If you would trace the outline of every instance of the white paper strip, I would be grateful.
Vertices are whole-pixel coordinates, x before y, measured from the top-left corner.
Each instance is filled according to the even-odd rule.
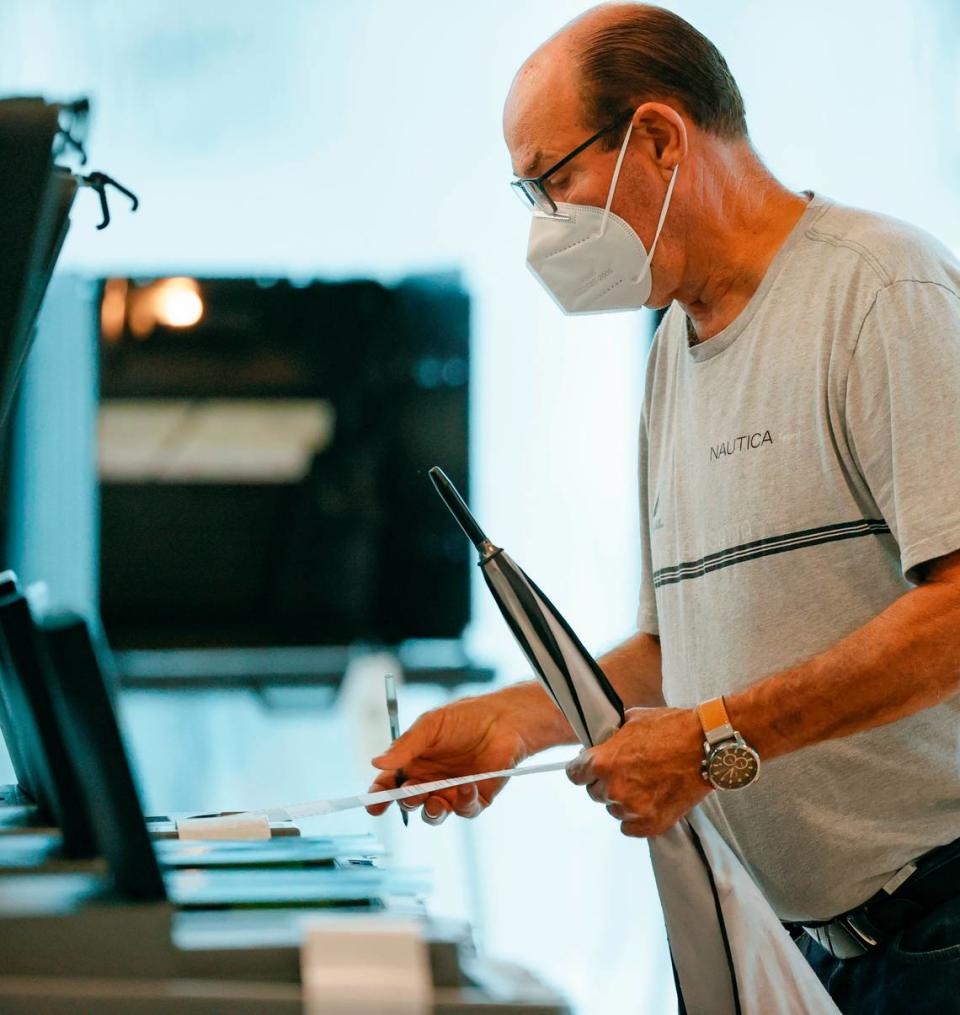
[[[279,808],[272,808],[256,812],[265,814],[269,820],[294,820],[298,818],[310,817],[418,796],[454,787],[492,779],[529,775],[564,769],[569,762],[564,761],[533,766],[490,772],[410,785],[406,784],[398,788],[348,797],[311,801]]]
[[[568,765],[569,760],[551,763],[476,774],[416,784],[406,784],[398,788],[348,797],[317,800],[277,807],[266,808],[220,818],[204,819],[208,826],[221,822],[235,825],[240,818],[261,817],[271,821],[290,820],[319,816],[340,811],[394,801],[436,792],[445,789],[492,779],[508,778],[562,770]]]

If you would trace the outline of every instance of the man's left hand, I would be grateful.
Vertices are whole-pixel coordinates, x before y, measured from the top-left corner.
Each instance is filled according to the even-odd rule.
[[[695,709],[659,708],[635,708],[627,711],[625,725],[601,745],[581,752],[566,768],[568,776],[573,783],[586,786],[590,798],[605,805],[609,813],[621,822],[621,831],[627,836],[648,837],[660,834],[672,826],[710,792],[711,787],[701,774],[703,734],[701,725]]]

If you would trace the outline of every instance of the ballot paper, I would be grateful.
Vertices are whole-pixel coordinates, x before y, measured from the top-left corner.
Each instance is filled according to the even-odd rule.
[[[462,776],[416,784],[407,784],[394,789],[338,798],[328,798],[216,817],[185,819],[178,823],[179,838],[214,838],[235,839],[264,837],[254,832],[265,827],[269,835],[268,822],[320,816],[345,810],[391,802],[492,779],[510,778],[562,770],[569,764],[570,760]]]

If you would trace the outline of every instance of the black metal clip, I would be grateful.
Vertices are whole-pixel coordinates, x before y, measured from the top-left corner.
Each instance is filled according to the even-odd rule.
[[[54,157],[58,158],[72,151],[77,155],[80,165],[86,165],[88,159],[85,145],[85,141],[89,122],[90,104],[88,99],[84,98],[70,103],[59,103],[58,123],[59,127],[54,143]]]
[[[79,182],[96,190],[99,196],[103,220],[96,228],[100,230],[106,228],[111,220],[106,192],[107,186],[111,186],[131,200],[131,211],[135,212],[139,206],[139,200],[134,193],[106,174],[101,172],[94,172],[86,176],[78,176]]]

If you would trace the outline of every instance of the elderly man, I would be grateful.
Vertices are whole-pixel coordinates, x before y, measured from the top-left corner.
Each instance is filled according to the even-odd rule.
[[[698,803],[743,862],[845,1013],[960,1011],[952,986],[960,976],[960,777],[958,771],[960,649],[960,267],[934,239],[906,224],[784,188],[765,168],[749,142],[740,92],[719,51],[684,20],[656,7],[621,4],[592,9],[548,41],[520,68],[505,103],[504,131],[519,189],[532,214],[528,266],[568,313],[668,307],[649,357],[639,453],[642,582],[637,634],[599,661],[631,711],[621,731],[573,763],[569,774],[633,836],[657,836]],[[550,746],[574,742],[570,729],[538,685],[530,683],[459,701],[423,716],[376,763],[378,788],[394,785],[398,769],[409,779],[502,769]],[[491,802],[502,784],[490,782],[413,801],[434,824],[451,812],[472,818]]]

